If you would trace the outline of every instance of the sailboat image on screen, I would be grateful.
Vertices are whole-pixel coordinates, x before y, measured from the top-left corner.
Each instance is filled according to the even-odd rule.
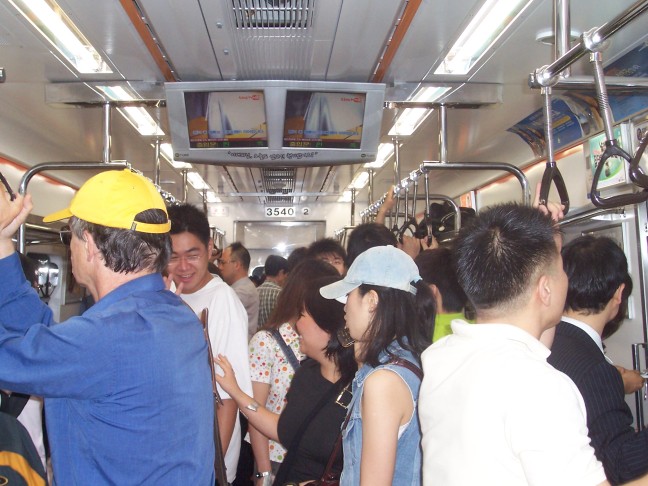
[[[207,117],[209,138],[227,138],[227,136],[232,134],[232,126],[228,116],[223,107],[223,101],[220,95],[214,96],[214,93],[210,93],[209,97],[208,112]],[[215,96],[217,100],[212,100]]]
[[[334,129],[331,117],[327,94],[323,93],[313,93],[304,116],[304,127],[303,138],[308,139],[319,139],[324,135],[330,134]]]

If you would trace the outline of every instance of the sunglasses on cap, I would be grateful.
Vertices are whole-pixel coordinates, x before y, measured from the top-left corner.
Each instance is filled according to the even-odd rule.
[[[62,243],[66,246],[70,246],[72,236],[72,232],[70,226],[68,225],[64,225],[59,231],[59,236]]]

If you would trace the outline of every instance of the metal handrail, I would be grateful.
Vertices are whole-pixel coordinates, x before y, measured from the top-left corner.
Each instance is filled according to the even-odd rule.
[[[534,87],[553,86],[558,80],[558,75],[583,56],[594,50],[615,33],[629,23],[648,10],[648,0],[639,0],[612,20],[597,28],[568,51],[562,56],[550,64],[537,69],[529,75],[529,86]]]
[[[37,174],[43,171],[50,170],[76,170],[99,169],[105,169],[112,170],[129,168],[129,164],[125,162],[113,162],[109,163],[101,162],[47,162],[33,166],[23,174],[19,186],[19,192],[22,196],[26,193],[27,187],[32,178]],[[26,245],[25,238],[25,222],[19,227],[18,238],[18,246],[19,252],[24,253]]]

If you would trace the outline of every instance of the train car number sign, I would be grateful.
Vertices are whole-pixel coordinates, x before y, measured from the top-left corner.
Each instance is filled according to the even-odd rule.
[[[279,218],[296,217],[296,210],[294,206],[272,207],[270,206],[265,208],[265,216],[271,218]]]

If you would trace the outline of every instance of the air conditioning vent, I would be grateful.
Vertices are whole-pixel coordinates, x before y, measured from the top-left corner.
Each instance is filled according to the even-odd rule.
[[[294,192],[295,188],[296,168],[263,168],[261,171],[262,185],[264,192],[273,195],[277,195],[288,194]]]
[[[305,29],[312,27],[312,22],[315,0],[232,0],[236,29],[252,29],[265,28],[274,29],[278,28]]]

